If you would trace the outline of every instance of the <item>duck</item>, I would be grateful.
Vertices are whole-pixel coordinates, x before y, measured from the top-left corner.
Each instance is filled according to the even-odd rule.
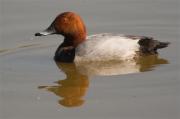
[[[60,62],[67,62],[91,61],[99,61],[120,60],[124,61],[127,60],[132,60],[140,56],[147,55],[158,54],[157,50],[163,48],[167,47],[170,43],[168,42],[163,42],[156,40],[152,37],[146,36],[131,35],[119,34],[107,33],[103,33],[87,36],[87,32],[86,27],[82,19],[77,13],[71,12],[64,12],[60,14],[59,14],[46,30],[44,30],[35,34],[35,36],[44,36],[51,35],[55,34],[64,36],[64,40],[63,41],[57,49],[55,53],[54,60]]]

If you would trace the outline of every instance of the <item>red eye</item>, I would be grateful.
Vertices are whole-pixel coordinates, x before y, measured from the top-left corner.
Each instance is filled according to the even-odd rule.
[[[67,24],[69,20],[67,19],[69,18],[63,18],[63,23]]]

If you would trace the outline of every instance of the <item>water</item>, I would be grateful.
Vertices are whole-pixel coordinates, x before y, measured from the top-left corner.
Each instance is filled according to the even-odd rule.
[[[179,12],[179,4],[178,0],[118,0],[90,0],[92,1],[82,0],[67,1],[57,0],[33,0],[29,1],[19,0],[0,0],[0,72],[1,76],[0,83],[0,119],[60,119],[58,118],[66,119],[93,119],[120,119],[178,119],[180,110],[179,99],[179,70],[180,68],[178,52],[179,42]],[[63,36],[51,36],[38,38],[33,36],[33,34],[46,28],[52,21],[56,15],[65,11],[74,11],[81,15],[85,22],[88,30],[88,34],[93,34],[109,32],[110,33],[120,33],[136,35],[144,35],[151,36],[161,41],[170,41],[171,45],[167,48],[159,51],[159,56],[146,57],[136,62],[131,63],[109,62],[103,62],[79,64],[63,64],[54,62],[53,58],[55,50],[62,41]]]

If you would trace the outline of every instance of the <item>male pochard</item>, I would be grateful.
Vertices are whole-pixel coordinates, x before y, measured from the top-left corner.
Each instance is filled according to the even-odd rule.
[[[163,48],[168,46],[169,42],[160,42],[156,40],[155,40],[151,37],[130,35],[116,34],[105,33],[93,35],[86,37],[86,28],[80,16],[75,13],[71,12],[65,12],[57,16],[50,26],[45,30],[41,32],[35,34],[35,36],[44,36],[54,34],[60,34],[64,36],[64,40],[63,42],[58,48],[55,53],[55,55],[54,59],[57,61],[63,62],[84,61],[97,61],[118,60],[129,60],[133,59],[138,56],[146,54],[157,54],[157,49]]]

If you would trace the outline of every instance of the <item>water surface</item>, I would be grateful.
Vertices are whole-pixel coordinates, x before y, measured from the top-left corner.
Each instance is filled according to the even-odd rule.
[[[90,0],[92,1],[82,0],[67,1],[59,0],[32,0],[28,1],[22,0],[0,0],[0,45],[0,89],[1,93],[0,98],[0,118],[5,119],[60,119],[58,118],[67,119],[121,119],[177,119],[180,117],[179,113],[180,109],[179,101],[179,69],[180,67],[178,54],[179,40],[178,30],[179,28],[179,5],[178,0]],[[74,63],[70,64],[65,64],[54,62],[53,58],[55,50],[62,41],[63,37],[58,35],[36,38],[33,34],[46,28],[52,21],[56,15],[65,11],[74,11],[81,15],[87,25],[88,35],[100,33],[120,33],[136,35],[144,35],[151,36],[161,41],[170,41],[171,45],[167,48],[159,51],[159,56],[152,56],[144,57],[137,61],[129,62],[93,62],[81,64]]]

